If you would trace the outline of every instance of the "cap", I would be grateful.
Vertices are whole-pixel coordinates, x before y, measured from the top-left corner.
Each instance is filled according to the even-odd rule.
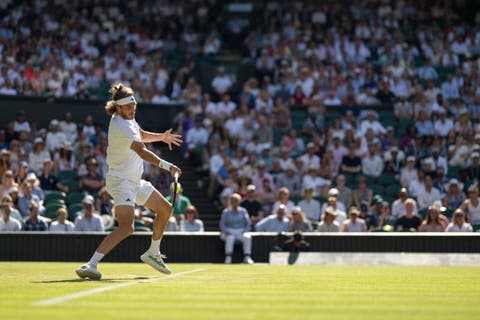
[[[360,213],[360,212],[357,207],[353,206],[351,207],[350,208],[348,212],[350,216],[350,214],[352,214],[359,215]]]
[[[415,156],[408,156],[407,158],[407,162],[411,161],[415,161],[416,160]]]
[[[2,149],[0,152],[0,154],[5,155],[3,154],[9,155],[10,153],[11,152],[7,149]]]
[[[9,194],[15,192],[19,192],[19,190],[17,186],[13,186],[9,188],[8,191]]]
[[[449,182],[445,184],[445,188],[448,190],[452,185],[457,185],[460,190],[462,190],[464,185],[459,181],[455,178],[452,178]]]
[[[256,186],[252,184],[249,184],[246,188],[247,192],[255,191],[256,190]]]
[[[93,196],[89,195],[86,195],[83,200],[82,203],[85,204],[89,205],[93,205],[94,201],[94,200]]]
[[[296,167],[292,164],[289,164],[286,168],[286,170],[290,170],[295,172],[296,171]]]
[[[52,119],[50,123],[50,126],[57,126],[59,125],[59,121],[56,119]]]
[[[381,204],[384,200],[381,195],[377,194],[373,197],[372,202],[374,204]]]
[[[339,192],[340,191],[336,188],[331,188],[330,190],[329,188],[328,195],[329,196],[338,196]]]
[[[402,187],[399,191],[401,193],[408,193],[408,191],[406,187]]]
[[[381,203],[381,207],[384,208],[385,208],[389,207],[389,203],[386,201],[382,201]]]
[[[27,174],[26,178],[27,182],[29,180],[36,180],[37,178],[35,173],[33,172],[31,172]]]
[[[480,153],[476,152],[474,152],[471,154],[471,158],[479,158],[480,157]]]
[[[313,142],[309,142],[306,147],[307,149],[310,148],[315,148],[315,144]]]
[[[440,200],[435,200],[437,201],[434,201],[432,205],[429,207],[432,209],[434,209],[439,212],[443,212],[446,211],[447,208],[443,206]]]
[[[19,167],[29,167],[28,163],[26,161],[22,161],[19,163]]]
[[[327,206],[324,212],[331,215],[336,216],[338,215],[337,211],[331,206]]]
[[[257,167],[265,167],[265,161],[263,160],[259,160],[257,163]]]
[[[43,139],[40,137],[38,137],[34,139],[34,144],[43,143]]]

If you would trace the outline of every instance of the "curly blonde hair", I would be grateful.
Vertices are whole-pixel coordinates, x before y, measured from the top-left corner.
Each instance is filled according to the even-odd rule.
[[[118,100],[126,97],[131,96],[134,94],[133,89],[122,84],[123,83],[119,83],[117,84],[113,84],[108,92],[112,94],[112,100],[108,101],[105,106],[105,110],[107,114],[107,115],[111,116],[115,114],[116,113],[116,109],[117,103],[116,105],[115,100]]]

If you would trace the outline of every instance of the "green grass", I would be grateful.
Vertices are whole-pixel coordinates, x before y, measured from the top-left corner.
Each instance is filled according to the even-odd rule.
[[[0,267],[0,319],[100,319],[104,320],[133,319],[299,319],[469,319],[478,319],[480,312],[478,301],[480,297],[480,269],[467,267],[422,267],[294,266],[245,265],[175,264],[169,265],[176,273],[201,268],[205,270],[147,283],[141,280],[163,277],[142,263],[104,263],[99,266],[105,278],[101,281],[86,281],[77,279],[73,271],[79,263],[61,263],[1,262]],[[46,306],[33,306],[35,302],[102,287],[131,282],[136,284]]]

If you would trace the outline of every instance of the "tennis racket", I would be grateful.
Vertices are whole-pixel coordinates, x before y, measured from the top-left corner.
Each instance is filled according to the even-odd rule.
[[[176,204],[177,197],[178,191],[177,192],[178,184],[178,173],[175,173],[173,178],[174,178],[173,182],[172,195],[172,215],[173,213],[175,204]]]

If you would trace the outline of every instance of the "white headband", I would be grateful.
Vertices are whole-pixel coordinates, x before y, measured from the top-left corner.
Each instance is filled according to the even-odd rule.
[[[125,105],[133,102],[136,103],[134,96],[129,96],[118,100],[114,100],[114,102],[118,105]]]

